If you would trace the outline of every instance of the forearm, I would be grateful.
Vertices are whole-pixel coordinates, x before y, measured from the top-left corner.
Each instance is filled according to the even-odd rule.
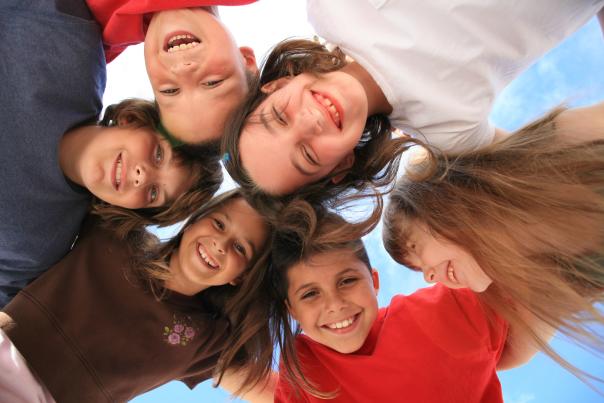
[[[604,101],[590,106],[568,109],[555,118],[556,131],[564,140],[572,142],[586,142],[604,139]]]
[[[278,373],[272,371],[269,375],[268,378],[259,382],[251,388],[247,387],[242,388],[246,375],[245,370],[234,371],[228,370],[224,375],[219,386],[225,390],[243,400],[253,403],[273,403],[274,399],[274,392],[278,377]]]

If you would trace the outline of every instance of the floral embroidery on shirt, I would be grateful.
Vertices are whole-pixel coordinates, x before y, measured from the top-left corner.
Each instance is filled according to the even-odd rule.
[[[173,318],[173,322],[172,326],[165,326],[163,330],[164,339],[168,344],[185,346],[197,336],[198,329],[193,324],[192,319],[188,316],[178,316],[174,313]]]

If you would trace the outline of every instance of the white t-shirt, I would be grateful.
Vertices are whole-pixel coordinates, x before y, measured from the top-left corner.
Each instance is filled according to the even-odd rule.
[[[338,46],[366,69],[379,85],[393,108],[390,118],[394,126],[406,131],[410,128],[417,129],[429,143],[451,152],[474,149],[493,141],[494,128],[488,119],[495,97],[517,76],[550,49],[585,23],[604,6],[604,0],[354,0],[308,0],[307,6],[308,18],[318,34],[332,44]]]

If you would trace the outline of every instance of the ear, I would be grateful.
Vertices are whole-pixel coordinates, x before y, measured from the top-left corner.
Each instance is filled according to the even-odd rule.
[[[331,172],[341,172],[332,178],[331,181],[334,184],[336,184],[343,180],[347,173],[348,172],[343,172],[351,167],[354,163],[355,159],[354,152],[350,151],[338,164]]]
[[[286,299],[285,298],[284,303],[288,310],[290,315],[294,318],[294,320],[298,321],[297,316],[291,306],[288,300]]]
[[[371,274],[373,282],[373,286],[376,294],[377,295],[379,291],[379,276],[378,271],[374,268],[371,269]]]
[[[256,76],[259,72],[256,60],[255,54],[252,48],[248,47],[240,47],[239,49],[241,54],[243,57],[245,64],[245,68]]]
[[[232,286],[238,286],[241,281],[241,277],[237,277],[228,283]]]
[[[288,76],[284,77],[282,77],[275,80],[269,82],[265,84],[261,87],[261,91],[266,94],[270,94],[275,91],[283,87],[289,83],[289,81],[294,77]]]

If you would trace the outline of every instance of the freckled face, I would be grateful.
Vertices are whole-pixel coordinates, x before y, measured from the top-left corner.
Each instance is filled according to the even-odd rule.
[[[252,49],[246,47],[238,48],[232,36],[218,18],[202,8],[185,8],[154,13],[145,37],[145,63],[164,126],[179,139],[188,143],[198,143],[220,139],[229,114],[248,93],[246,70],[253,74],[257,73],[256,61]]]
[[[79,169],[83,185],[98,198],[110,204],[131,209],[157,207],[167,204],[189,189],[193,183],[193,176],[189,168],[179,165],[174,158],[171,147],[159,134],[148,128],[134,128],[126,126],[116,126],[103,129],[90,143],[82,153],[82,163]]]
[[[241,198],[236,198],[229,201],[208,215],[202,218],[185,230],[177,253],[173,254],[170,264],[172,278],[166,285],[170,288],[187,295],[193,295],[211,286],[216,286],[230,283],[235,285],[239,276],[244,272],[254,258],[261,250],[266,240],[268,233],[266,223],[258,213]]]
[[[349,74],[339,71],[314,76],[306,73],[290,78],[281,78],[264,86],[262,90],[270,94],[251,115],[241,134],[239,146],[243,166],[257,186],[272,194],[288,194],[306,184],[315,182],[333,172],[338,172],[351,166],[354,161],[354,149],[358,144],[367,120],[368,108],[367,96],[361,84]]]
[[[343,353],[352,353],[362,347],[377,316],[378,309],[377,298],[378,280],[377,271],[370,272],[364,263],[354,256],[351,251],[339,251],[316,255],[308,262],[301,262],[290,268],[287,274],[289,283],[287,304],[291,315],[299,323],[305,334],[317,342]]]
[[[425,224],[415,221],[410,225],[410,233],[407,247],[408,255],[405,260],[412,268],[423,272],[425,280],[430,283],[440,283],[450,288],[468,288],[476,292],[484,292],[493,281],[482,269],[472,255],[458,245],[440,237],[435,237],[429,230]]]

